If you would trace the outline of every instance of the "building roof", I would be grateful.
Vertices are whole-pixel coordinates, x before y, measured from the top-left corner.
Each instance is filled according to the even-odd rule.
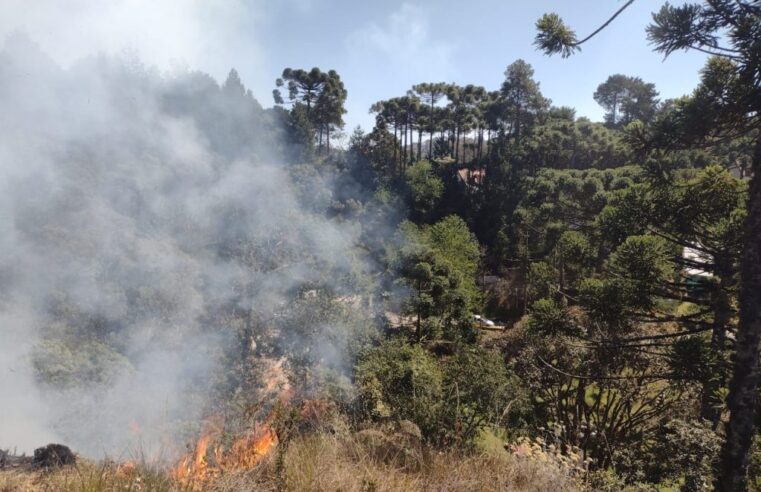
[[[464,183],[468,185],[474,185],[478,186],[482,185],[485,175],[485,169],[476,169],[464,168],[457,171],[457,175],[459,180]]]

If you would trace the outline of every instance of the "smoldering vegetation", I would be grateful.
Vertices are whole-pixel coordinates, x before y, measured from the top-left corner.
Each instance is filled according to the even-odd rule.
[[[281,112],[262,109],[233,71],[222,86],[203,72],[160,73],[132,56],[93,56],[62,69],[23,34],[9,37],[0,53],[0,250],[0,435],[4,445],[29,450],[47,441],[61,440],[87,456],[117,455],[135,447],[170,450],[197,429],[199,420],[210,413],[230,414],[256,400],[263,361],[286,360],[292,374],[309,365],[341,387],[350,352],[348,331],[370,330],[368,299],[372,290],[369,261],[357,246],[361,232],[356,222],[325,212],[335,202],[330,173],[295,165],[299,149],[289,145]],[[297,385],[318,387],[315,375]]]

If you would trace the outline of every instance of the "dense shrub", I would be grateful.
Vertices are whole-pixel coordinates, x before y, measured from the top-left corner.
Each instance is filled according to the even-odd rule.
[[[391,418],[395,420],[410,420],[419,426],[425,435],[433,435],[438,427],[438,416],[442,402],[443,386],[443,375],[435,359],[420,345],[411,345],[402,340],[390,340],[363,354],[356,368],[355,376],[359,394],[359,402],[363,413],[372,418]]]

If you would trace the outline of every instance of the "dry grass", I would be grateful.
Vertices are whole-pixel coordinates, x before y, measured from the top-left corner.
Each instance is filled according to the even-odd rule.
[[[402,468],[396,456],[380,457],[359,440],[356,435],[340,436],[325,433],[296,437],[285,451],[274,453],[254,470],[222,476],[203,489],[215,492],[237,492],[271,490],[304,491],[379,491],[546,491],[569,492],[583,489],[566,468],[552,461],[514,457],[506,452],[494,452],[478,455],[464,455],[454,452],[419,455],[419,466]],[[148,492],[186,492],[158,469],[143,465],[124,471],[113,465],[82,462],[76,468],[49,473],[35,472],[0,471],[0,492],[109,492],[113,491]]]
[[[56,471],[49,472],[41,471],[32,471],[0,470],[0,492],[139,492],[147,491],[156,492],[183,492],[164,471],[154,466],[144,464],[131,467],[120,467],[114,464],[106,463],[95,464],[81,459],[76,467],[69,467]]]
[[[403,471],[390,460],[383,460],[368,452],[356,438],[342,438],[328,434],[318,434],[294,440],[282,457],[274,456],[254,472],[237,476],[227,476],[218,481],[213,488],[213,492],[253,491],[271,487],[291,491],[403,491],[487,491],[568,492],[582,490],[581,486],[564,467],[551,462],[517,458],[505,452],[466,456],[453,452],[434,454],[426,457],[417,471]]]

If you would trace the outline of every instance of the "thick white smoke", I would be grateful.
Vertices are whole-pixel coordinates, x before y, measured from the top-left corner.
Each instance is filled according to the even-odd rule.
[[[322,271],[349,269],[357,231],[350,224],[338,225],[304,203],[287,169],[276,161],[277,126],[234,79],[222,88],[204,74],[184,72],[167,77],[129,57],[92,56],[63,69],[26,36],[13,35],[0,53],[0,384],[0,448],[16,446],[27,451],[57,439],[90,456],[125,452],[137,442],[176,433],[174,426],[199,418],[222,352],[233,336],[223,316],[213,315],[225,306],[266,316],[276,313],[292,290],[306,282],[323,281]],[[318,350],[339,357],[327,342]]]

